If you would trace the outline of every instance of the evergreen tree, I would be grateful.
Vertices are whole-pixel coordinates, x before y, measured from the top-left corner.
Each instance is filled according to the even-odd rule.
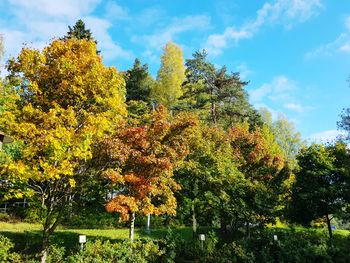
[[[80,40],[85,39],[88,41],[94,41],[97,45],[97,41],[95,41],[90,30],[85,28],[85,24],[80,18],[75,24],[73,27],[69,26],[68,25],[69,30],[63,38],[65,40],[74,38]]]
[[[248,103],[248,95],[244,88],[247,83],[240,80],[239,73],[228,73],[225,66],[217,70],[213,64],[207,61],[207,53],[204,51],[198,51],[193,54],[193,58],[186,61],[186,80],[184,83],[184,94],[181,98],[181,103],[178,109],[183,109],[197,112],[202,119],[214,123],[219,123],[227,127],[231,126],[236,123],[246,120],[251,123],[253,128],[256,124],[261,125],[260,116],[252,106]]]
[[[152,86],[155,83],[148,71],[148,65],[146,64],[142,65],[139,59],[136,58],[132,69],[127,70],[125,77],[126,81],[126,100],[127,102],[131,100],[150,102],[150,94]]]

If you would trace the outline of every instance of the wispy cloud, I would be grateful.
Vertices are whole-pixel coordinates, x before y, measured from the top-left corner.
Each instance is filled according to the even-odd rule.
[[[350,54],[350,16],[344,20],[345,31],[340,34],[336,39],[328,43],[321,45],[317,48],[305,54],[305,59],[310,59],[319,57],[324,56],[331,56],[337,53],[346,53]]]
[[[299,113],[303,113],[310,109],[312,109],[312,107],[308,106],[304,106],[298,103],[287,103],[283,105],[283,107],[289,110]]]
[[[298,114],[302,114],[313,108],[300,103],[295,95],[298,89],[298,86],[296,82],[283,75],[272,78],[271,82],[262,84],[260,87],[249,91],[250,100],[253,105],[257,108],[266,107],[272,112],[274,112],[271,106],[265,106],[268,105],[277,105],[279,109],[284,109]],[[275,114],[277,117],[277,112]]]
[[[256,16],[253,20],[251,20],[239,27],[235,26],[227,27],[222,34],[213,34],[209,36],[204,46],[207,51],[212,55],[218,55],[227,47],[238,43],[240,40],[252,38],[264,25],[271,24],[281,24],[287,28],[291,28],[294,24],[303,22],[307,20],[318,13],[322,5],[320,0],[277,0],[272,3],[268,2],[263,5],[262,8],[257,11]]]
[[[171,24],[165,27],[166,28],[157,29],[157,31],[149,35],[137,36],[133,36],[132,41],[135,42],[141,42],[147,44],[147,46],[151,48],[160,49],[168,42],[175,39],[179,34],[190,31],[207,29],[210,25],[210,17],[205,15],[193,15],[195,16],[190,16],[179,18],[173,18]]]
[[[247,80],[248,76],[249,76],[253,73],[253,69],[252,71],[248,66],[247,63],[243,62],[239,64],[239,65],[235,67],[235,71],[239,72],[240,74],[241,79],[246,80]]]
[[[296,85],[295,82],[283,75],[281,75],[273,78],[271,82],[262,84],[259,88],[249,91],[250,99],[253,104],[258,103],[266,99],[272,100],[274,101],[279,100],[283,100],[285,101],[291,98],[290,92],[296,89]]]
[[[137,36],[139,35],[134,35],[131,40],[135,43],[142,43],[146,48],[142,54],[147,60],[151,62],[158,63],[158,56],[160,52],[164,46],[167,42],[172,41],[177,42],[177,38],[182,34],[188,32],[203,31],[208,29],[211,25],[211,20],[209,16],[205,15],[192,15],[194,16],[178,17],[172,18],[170,23],[165,27],[161,28],[157,28],[155,32],[151,33],[152,34]],[[182,45],[183,50],[188,48]]]
[[[120,5],[114,1],[108,1],[105,6],[105,17],[112,21],[121,20],[129,20],[130,18],[129,12],[128,9]]]
[[[307,138],[309,142],[321,143],[325,143],[334,141],[338,138],[345,135],[345,133],[341,131],[337,130],[327,130],[312,134]]]

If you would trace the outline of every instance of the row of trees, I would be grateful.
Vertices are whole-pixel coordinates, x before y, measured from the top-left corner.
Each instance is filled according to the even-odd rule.
[[[0,129],[16,139],[1,152],[1,194],[8,199],[26,196],[38,204],[43,227],[42,262],[46,261],[50,237],[62,219],[73,214],[74,207],[101,200],[107,211],[115,213],[120,220],[129,220],[131,240],[136,215],[167,215],[167,221],[176,220],[184,224],[192,224],[195,235],[198,225],[219,226],[223,233],[229,233],[245,225],[248,237],[251,225],[264,225],[284,216],[298,222],[307,223],[320,217],[326,217],[330,229],[330,215],[343,210],[349,200],[348,166],[348,153],[344,144],[326,147],[314,146],[305,149],[296,157],[303,144],[299,135],[283,115],[274,123],[267,110],[257,111],[248,103],[248,96],[244,88],[248,84],[240,79],[239,73],[229,73],[226,67],[218,69],[208,61],[205,51],[194,52],[193,57],[184,61],[181,48],[172,42],[166,44],[161,60],[161,66],[155,80],[148,71],[148,67],[136,59],[132,68],[120,73],[113,67],[104,66],[95,41],[81,20],[61,39],[54,40],[42,51],[25,47],[17,58],[9,61],[7,67],[9,74],[1,83],[0,112]],[[328,185],[333,190],[329,197]],[[311,199],[308,193],[316,193]],[[319,177],[322,183],[315,184]]]

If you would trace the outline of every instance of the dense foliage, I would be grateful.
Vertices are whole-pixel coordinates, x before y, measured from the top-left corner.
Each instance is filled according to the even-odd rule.
[[[81,19],[62,38],[53,40],[43,51],[24,47],[18,57],[8,61],[8,75],[0,81],[0,132],[10,136],[13,142],[4,146],[0,154],[0,197],[9,207],[1,217],[4,221],[21,220],[43,224],[41,243],[34,234],[35,241],[23,248],[23,260],[33,260],[41,255],[41,262],[292,262],[347,262],[346,246],[339,243],[350,244],[347,238],[332,237],[332,222],[336,220],[348,220],[350,207],[350,157],[347,145],[343,142],[306,146],[292,124],[282,115],[275,122],[266,108],[258,111],[250,104],[246,87],[249,83],[241,80],[239,72],[231,73],[225,65],[219,68],[210,62],[204,50],[195,52],[192,58],[184,60],[181,47],[171,41],[165,45],[157,77],[153,79],[146,65],[136,58],[132,68],[120,73],[113,67],[106,67],[96,47],[96,41]],[[130,227],[130,241],[92,239],[81,251],[53,242],[54,231],[58,226],[85,227]],[[155,241],[134,240],[134,227],[144,225],[147,216],[148,227],[152,216],[152,226],[169,227],[192,226],[192,239],[185,239],[171,232]],[[273,241],[272,232],[266,227],[280,220],[309,226],[327,224],[330,240],[316,232],[278,231],[279,241]],[[19,261],[21,256],[14,252],[24,242],[16,240],[15,247],[8,238],[0,236],[0,262]],[[338,126],[349,132],[349,110],[345,110]],[[198,235],[206,228],[207,239],[204,244],[198,241]],[[36,246],[33,253],[26,253],[26,248]]]

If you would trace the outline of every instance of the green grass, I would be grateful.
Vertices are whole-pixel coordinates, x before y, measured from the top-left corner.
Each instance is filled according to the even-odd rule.
[[[51,244],[65,247],[68,253],[74,253],[79,250],[78,236],[82,234],[86,235],[88,241],[94,241],[98,239],[103,240],[117,241],[128,240],[129,230],[125,228],[107,229],[67,229],[59,227],[51,237]],[[15,245],[15,251],[28,255],[34,255],[38,253],[41,246],[41,242],[42,228],[40,224],[18,223],[14,223],[0,222],[0,234],[10,238]],[[321,228],[311,228],[295,227],[291,228],[287,226],[269,226],[270,232],[286,237],[289,235],[308,233],[316,237],[327,237],[328,234],[327,229]],[[158,240],[165,237],[168,231],[165,227],[160,229],[154,229],[148,234],[142,229],[135,229],[135,239],[145,239]],[[173,228],[172,232],[179,235],[184,239],[191,240],[192,236],[192,231],[190,227],[184,227],[182,228]],[[346,230],[334,230],[335,242],[341,244],[350,235],[350,231]],[[199,233],[206,233],[213,228],[201,228]]]
[[[86,235],[88,241],[93,241],[98,239],[116,241],[128,240],[129,235],[129,231],[127,228],[105,229],[67,229],[59,227],[54,233],[51,238],[51,244],[65,247],[69,251],[75,251],[79,249],[78,239],[80,234]],[[33,254],[38,253],[41,246],[42,227],[40,224],[16,223],[0,222],[0,234],[10,238],[15,245],[15,251],[19,251],[23,254],[33,255]],[[135,228],[135,239],[145,239],[158,240],[166,236],[168,230],[165,228],[152,230],[149,234],[142,229]],[[185,239],[191,239],[192,235],[191,228],[175,228],[177,229],[172,229],[174,233],[181,235]]]
[[[83,234],[89,237],[100,237],[110,239],[128,239],[129,235],[129,229],[125,228],[107,229],[69,229],[58,227],[55,233],[70,233],[78,235]],[[40,233],[43,227],[39,224],[21,223],[16,223],[0,222],[0,233],[10,232],[13,233],[21,233],[34,232]],[[167,232],[167,228],[156,229],[152,230],[149,234],[142,229],[135,228],[135,239],[160,239],[166,236]],[[191,239],[192,235],[191,229],[187,227],[188,228],[177,228],[172,230],[180,235],[185,239]]]

